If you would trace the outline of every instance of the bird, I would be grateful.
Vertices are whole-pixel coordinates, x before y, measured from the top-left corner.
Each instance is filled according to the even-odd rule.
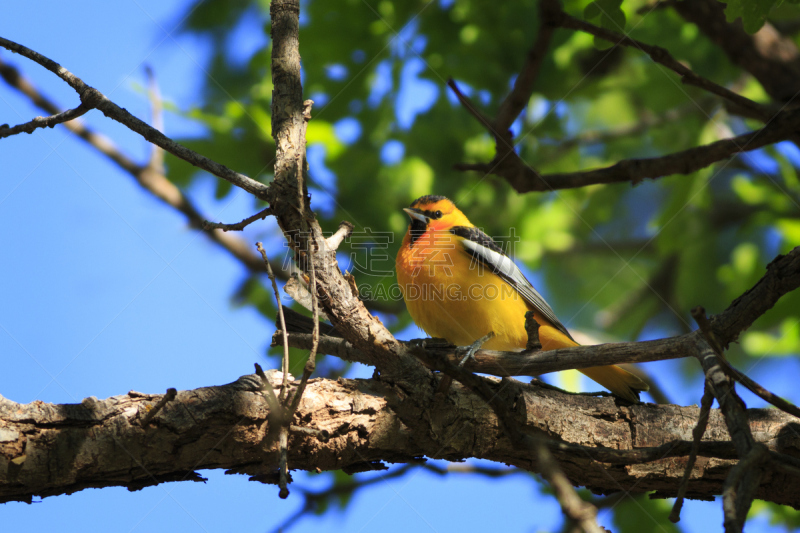
[[[405,210],[411,220],[396,259],[397,279],[408,310],[415,323],[431,337],[442,338],[457,346],[471,346],[468,356],[480,348],[507,351],[525,350],[528,337],[525,326],[525,313],[530,310],[539,326],[539,338],[543,350],[579,346],[548,304],[513,261],[491,237],[478,228],[445,196],[427,195],[414,200]],[[648,390],[648,385],[638,377],[617,366],[598,366],[578,370],[617,396],[634,403],[639,402],[639,392]]]

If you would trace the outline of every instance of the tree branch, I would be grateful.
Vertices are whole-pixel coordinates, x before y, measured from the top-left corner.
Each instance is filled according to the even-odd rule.
[[[269,187],[268,200],[301,269],[308,274],[310,261],[314,263],[318,296],[325,313],[343,336],[355,346],[369,354],[378,370],[382,372],[425,379],[429,379],[430,373],[398,343],[381,322],[371,315],[341,272],[336,259],[336,250],[330,247],[310,209],[304,173],[305,160],[303,135],[305,120],[300,71],[299,38],[299,2],[295,0],[273,0],[270,6],[273,40],[271,67],[274,87],[272,105],[272,130],[276,145],[275,179]],[[302,192],[302,198],[298,198],[298,191]]]
[[[244,219],[238,223],[229,224],[209,222],[204,220],[202,228],[206,230],[220,229],[225,232],[230,231],[241,231],[249,225],[258,220],[263,220],[271,214],[271,208],[267,207],[261,211],[251,216]]]
[[[659,157],[638,159],[627,159],[605,168],[567,173],[541,174],[526,164],[515,152],[511,151],[502,159],[497,158],[490,163],[458,164],[453,167],[459,170],[472,170],[499,175],[504,178],[520,193],[584,187],[590,185],[630,182],[635,185],[646,178],[653,179],[678,174],[689,174],[740,153],[755,150],[764,146],[789,139],[800,126],[800,111],[780,113],[763,128],[727,139]]]
[[[500,105],[494,124],[494,130],[498,132],[506,132],[527,104],[532,94],[534,83],[537,77],[543,61],[548,51],[561,9],[557,1],[553,0],[541,0],[539,4],[539,13],[540,23],[536,40],[528,52],[524,66],[514,82],[512,90]]]
[[[736,106],[758,115],[763,122],[767,122],[771,115],[766,107],[713,82],[697,74],[674,58],[666,49],[639,41],[617,32],[600,27],[562,12],[553,15],[553,24],[563,28],[581,31],[606,40],[614,44],[638,49],[648,55],[653,61],[666,67],[678,74],[683,83],[696,86],[729,101]]]
[[[63,123],[63,126],[101,153],[136,180],[143,189],[184,215],[192,228],[203,229],[205,218],[191,200],[184,195],[180,189],[167,179],[160,168],[154,168],[149,164],[141,166],[119,150],[111,139],[88,128],[79,120]],[[53,115],[61,113],[61,109],[50,99],[44,95],[14,67],[4,62],[0,59],[0,75],[7,84],[29,98],[34,105]],[[253,274],[263,273],[263,265],[259,257],[252,253],[250,245],[235,236],[212,230],[207,230],[205,235],[228,252]],[[284,278],[288,277],[279,264],[272,264],[277,272]]]
[[[186,479],[199,480],[196,469],[223,468],[262,480],[277,480],[278,444],[268,439],[270,410],[267,397],[261,391],[261,379],[252,374],[228,385],[178,392],[175,399],[165,404],[151,425],[143,427],[139,421],[162,396],[137,393],[68,405],[54,405],[38,402],[22,405],[0,397],[0,501],[23,501],[95,487],[125,486],[132,490],[162,482]],[[334,470],[375,461],[408,462],[424,455],[451,460],[477,457],[537,472],[536,450],[520,450],[512,444],[491,408],[456,383],[441,402],[425,402],[434,396],[435,381],[334,380],[310,380],[292,423],[329,436],[327,440],[299,430],[289,432],[288,460],[294,469]],[[658,490],[667,495],[675,495],[690,450],[693,421],[697,419],[699,408],[668,405],[619,405],[611,398],[589,398],[509,381],[498,401],[525,431],[548,437],[547,445],[571,482],[604,493],[632,489],[637,493]],[[736,456],[719,410],[711,410],[707,433],[699,448],[698,474],[689,481],[688,497],[709,497],[720,492]],[[789,415],[772,409],[753,409],[746,411],[758,443],[800,462],[800,439],[795,431],[799,424]],[[780,466],[768,464],[756,497],[800,508],[800,484]],[[268,372],[273,387],[281,387],[280,376]],[[489,381],[486,385],[497,389],[500,383]]]
[[[774,109],[757,103],[697,74],[674,58],[663,48],[647,44],[568,15],[549,2],[542,2],[542,24],[539,34],[545,44],[553,27],[561,27],[585,32],[618,45],[634,47],[646,53],[656,62],[676,72],[686,84],[693,85],[723,98],[738,111],[767,123],[764,128],[728,139],[655,158],[624,160],[605,168],[569,173],[541,174],[522,160],[514,150],[511,135],[502,125],[513,122],[516,115],[511,116],[512,111],[520,112],[523,94],[529,95],[535,74],[544,52],[540,50],[532,51],[528,62],[512,92],[503,103],[497,119],[493,120],[477,114],[469,100],[459,94],[459,99],[495,138],[496,151],[494,159],[488,163],[462,163],[454,165],[455,170],[471,170],[503,177],[520,193],[582,187],[588,185],[627,182],[636,184],[646,178],[654,179],[675,174],[689,174],[739,153],[752,150],[784,140],[796,140],[796,131],[800,125],[800,115],[790,112],[776,113]]]
[[[224,179],[263,200],[267,198],[267,186],[246,176],[236,172],[174,141],[118,106],[99,91],[85,84],[82,80],[54,61],[24,46],[4,38],[0,37],[0,46],[34,61],[58,76],[77,92],[84,106],[102,111],[104,115],[119,122],[157,146],[185,161],[214,175]]]
[[[36,129],[48,127],[51,128],[58,124],[73,120],[83,115],[88,112],[91,108],[81,103],[78,107],[46,117],[37,117],[26,123],[11,127],[7,125],[0,125],[0,139],[21,133],[33,133]]]

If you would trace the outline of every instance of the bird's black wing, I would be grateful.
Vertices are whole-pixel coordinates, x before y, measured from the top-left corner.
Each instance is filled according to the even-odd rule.
[[[465,226],[457,226],[450,229],[451,233],[463,238],[462,244],[466,252],[491,270],[512,286],[523,298],[528,303],[558,329],[570,338],[574,340],[564,325],[558,319],[550,306],[532,285],[512,259],[507,256],[496,242],[489,236],[478,228]]]

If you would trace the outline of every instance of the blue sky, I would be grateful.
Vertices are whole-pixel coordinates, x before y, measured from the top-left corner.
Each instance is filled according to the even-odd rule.
[[[200,234],[188,228],[183,218],[143,191],[131,179],[61,127],[0,140],[4,179],[0,180],[0,293],[4,305],[0,306],[0,394],[17,402],[73,403],[91,395],[102,398],[135,390],[152,393],[226,383],[252,371],[254,361],[265,364],[265,353],[274,327],[252,308],[233,306],[230,297],[247,275],[242,267]],[[0,34],[49,56],[140,118],[149,118],[149,106],[142,92],[145,64],[154,69],[164,97],[184,110],[197,103],[208,51],[198,39],[173,36],[187,1],[124,0],[107,2],[18,2],[4,6]],[[221,471],[205,472],[208,483],[169,483],[132,493],[120,488],[83,491],[70,496],[51,497],[32,505],[13,503],[0,506],[4,530],[45,529],[57,523],[62,531],[228,531],[242,528],[268,532],[304,503],[297,494],[280,501],[276,487],[248,482],[246,476],[224,476]],[[358,494],[345,510],[302,519],[292,531],[302,532],[335,527],[348,531],[469,530],[502,526],[507,531],[551,531],[560,527],[560,510],[550,497],[539,495],[540,486],[526,474],[495,481],[460,475],[441,477],[420,470],[407,476],[386,481]],[[211,177],[200,180],[187,192],[209,219],[235,222],[255,212],[247,195],[238,191],[215,201]],[[23,59],[0,50],[4,61],[12,62],[44,92],[65,108],[77,106],[77,95],[54,75]],[[399,124],[406,128],[421,109],[417,104],[445,93],[431,82],[413,83],[423,66],[412,61],[404,74],[409,80],[400,96]],[[144,140],[95,112],[84,117],[88,125],[106,135],[137,161],[143,161],[151,149]],[[18,124],[42,113],[24,98],[0,84],[0,123]],[[683,513],[686,532],[721,527],[721,506],[689,502]],[[167,135],[201,135],[203,127],[169,112],[164,118]],[[245,51],[264,41],[259,24],[239,26],[236,40]],[[278,242],[279,234],[273,220],[246,230],[244,239]],[[697,383],[670,388],[671,397],[686,404],[697,403]],[[296,474],[297,486],[320,488],[331,482],[329,476],[312,476]],[[789,392],[798,366],[767,383]],[[653,364],[656,371],[679,380],[674,361]],[[767,379],[778,362],[765,360],[752,376]],[[403,156],[403,145],[384,148],[389,161]],[[336,130],[344,137],[354,134],[352,124]],[[762,520],[752,530],[771,530]],[[372,371],[363,367],[352,374],[370,375]],[[608,513],[600,521],[610,526]],[[751,407],[760,404],[748,396]]]

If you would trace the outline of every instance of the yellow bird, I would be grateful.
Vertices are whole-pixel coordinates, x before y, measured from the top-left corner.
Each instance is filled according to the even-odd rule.
[[[442,196],[428,195],[416,200],[405,210],[411,221],[396,260],[398,281],[411,317],[428,335],[444,339],[458,346],[466,346],[484,340],[483,348],[507,351],[521,350],[526,347],[525,313],[531,309],[539,326],[539,336],[543,351],[578,345],[547,303],[493,239],[473,225],[450,200]],[[616,366],[583,368],[579,370],[617,396],[637,403],[639,391],[647,391],[649,386],[636,376]]]

